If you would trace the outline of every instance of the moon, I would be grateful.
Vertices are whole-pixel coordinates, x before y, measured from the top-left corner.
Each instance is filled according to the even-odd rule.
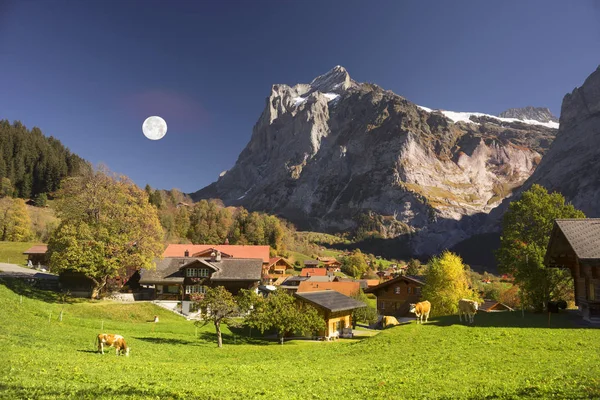
[[[150,140],[158,140],[164,137],[167,131],[167,126],[166,121],[162,118],[158,116],[150,116],[143,122],[142,127],[143,134]]]

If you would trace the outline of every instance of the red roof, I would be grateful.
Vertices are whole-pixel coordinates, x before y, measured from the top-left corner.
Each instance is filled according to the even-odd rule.
[[[204,252],[207,250],[214,249],[226,254],[230,255],[234,258],[257,258],[262,259],[264,263],[269,263],[269,256],[270,246],[264,245],[219,245],[203,244],[199,245],[187,244],[169,244],[163,253],[162,257],[184,257],[186,249],[187,251],[188,249],[190,257],[198,253]]]
[[[271,257],[269,260],[269,265],[272,265],[279,261],[282,257]]]
[[[41,245],[35,245],[30,248],[23,253],[24,254],[45,254],[47,251],[47,245],[43,244]]]
[[[360,288],[360,282],[322,282],[302,281],[298,287],[297,293],[306,292],[310,292],[327,290],[331,290],[336,291],[347,296],[351,297],[355,295],[359,292]]]
[[[300,276],[326,276],[327,272],[326,268],[303,268],[301,271]]]

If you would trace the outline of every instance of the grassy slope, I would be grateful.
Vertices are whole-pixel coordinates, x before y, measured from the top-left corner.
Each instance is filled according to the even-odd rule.
[[[36,242],[4,242],[0,241],[0,263],[9,263],[16,264],[24,266],[27,261],[27,256],[23,255],[22,253],[29,248],[35,244],[39,244]]]
[[[600,329],[546,329],[546,316],[529,315],[524,321],[518,313],[478,315],[475,328],[456,324],[456,317],[443,318],[423,326],[412,323],[387,330],[370,339],[332,343],[291,341],[283,346],[258,340],[252,344],[240,339],[233,345],[231,334],[226,330],[225,348],[218,349],[212,341],[212,327],[201,329],[196,339],[194,324],[147,303],[123,304],[96,302],[82,302],[64,305],[23,297],[23,304],[13,291],[0,284],[0,353],[4,362],[0,363],[0,398],[224,398],[423,398],[518,398],[553,395],[565,398],[587,398],[600,396]],[[104,320],[104,331],[124,334],[131,348],[131,357],[116,357],[113,352],[102,356],[94,353],[93,339]],[[154,332],[149,321],[157,313],[161,320]],[[58,322],[55,316],[62,307],[65,311],[63,322]],[[564,318],[554,317],[554,324],[565,324]],[[510,327],[528,322],[529,327]]]

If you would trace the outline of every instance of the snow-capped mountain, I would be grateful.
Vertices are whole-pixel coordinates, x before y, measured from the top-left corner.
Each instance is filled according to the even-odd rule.
[[[338,66],[309,83],[292,86],[281,84],[273,85],[262,114],[253,129],[252,136],[233,168],[220,176],[217,181],[193,194],[193,199],[220,198],[228,205],[240,205],[250,209],[279,214],[303,229],[330,231],[364,230],[388,238],[410,233],[414,253],[430,253],[449,246],[467,237],[478,215],[486,215],[531,175],[554,139],[557,127],[556,123],[496,117],[492,115],[434,110],[419,106],[396,94],[373,84],[354,82],[344,67]]]

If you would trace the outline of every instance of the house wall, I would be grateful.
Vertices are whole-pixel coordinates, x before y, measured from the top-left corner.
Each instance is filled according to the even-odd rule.
[[[404,281],[400,281],[383,288],[374,293],[377,298],[377,309],[379,314],[383,315],[404,316],[409,314],[410,303],[416,303],[420,301],[420,295],[421,285],[415,283]]]
[[[351,327],[351,311],[343,311],[345,312],[331,313],[326,316],[326,322],[327,326],[326,327],[325,336],[330,336],[330,334],[338,330],[337,327],[339,321],[340,325],[339,329],[341,334],[341,329]]]

